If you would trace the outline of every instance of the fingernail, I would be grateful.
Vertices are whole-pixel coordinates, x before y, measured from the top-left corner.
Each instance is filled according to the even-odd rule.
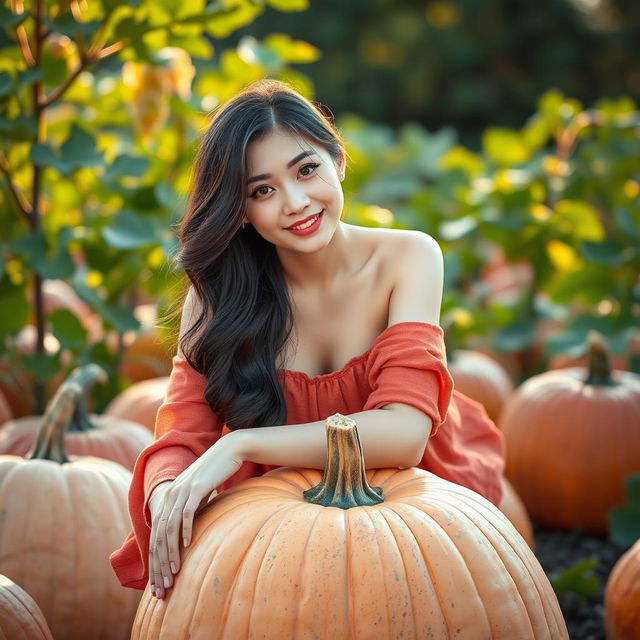
[[[170,586],[170,581],[168,577],[166,575],[164,578],[164,586],[165,588],[169,588]]]
[[[188,542],[186,538],[183,538],[183,541],[184,547],[188,547]]]
[[[171,562],[170,565],[172,573],[176,574],[174,573],[178,572],[176,571],[176,567],[174,562]]]

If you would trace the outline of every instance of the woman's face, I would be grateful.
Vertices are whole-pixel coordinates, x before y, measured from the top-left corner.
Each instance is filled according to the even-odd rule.
[[[248,181],[246,185],[246,207],[244,221],[252,224],[257,232],[268,241],[280,247],[306,252],[311,252],[326,245],[331,239],[340,219],[344,200],[340,182],[344,172],[344,156],[335,162],[324,147],[305,138],[277,129],[250,143],[247,149]],[[304,221],[311,217],[318,220],[305,230],[291,230],[292,226],[304,226]]]

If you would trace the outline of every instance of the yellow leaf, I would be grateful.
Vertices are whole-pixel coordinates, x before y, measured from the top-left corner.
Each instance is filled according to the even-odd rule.
[[[546,248],[547,253],[552,263],[558,270],[565,271],[575,271],[582,265],[582,261],[574,249],[569,245],[558,240],[552,240],[547,243]]]
[[[579,239],[588,241],[599,242],[603,240],[605,236],[605,231],[597,211],[591,204],[585,201],[564,199],[557,202],[553,211],[553,218],[563,232],[572,234]]]
[[[89,270],[86,276],[86,283],[89,287],[94,289],[98,287],[102,284],[103,280],[102,274],[98,271],[94,270]]]

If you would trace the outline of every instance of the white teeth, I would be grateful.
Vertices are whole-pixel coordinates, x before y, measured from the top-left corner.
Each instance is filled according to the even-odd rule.
[[[310,220],[307,223],[297,226],[291,228],[297,230],[302,230],[307,228],[314,224],[317,219],[319,218],[319,215],[316,215]]]

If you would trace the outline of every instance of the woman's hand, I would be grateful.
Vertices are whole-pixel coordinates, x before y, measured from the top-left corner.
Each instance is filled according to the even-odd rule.
[[[182,532],[183,543],[186,548],[191,541],[193,518],[199,508],[207,504],[213,491],[240,468],[244,460],[243,452],[241,446],[241,432],[231,432],[216,443],[173,480],[159,484],[154,490],[148,502],[152,521],[149,554],[149,580],[152,594],[160,598],[164,597],[166,589],[173,585],[173,577],[180,569],[179,537]]]

